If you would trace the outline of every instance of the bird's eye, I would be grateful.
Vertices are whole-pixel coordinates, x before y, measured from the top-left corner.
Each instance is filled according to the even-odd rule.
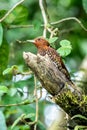
[[[37,39],[40,41],[40,38]]]

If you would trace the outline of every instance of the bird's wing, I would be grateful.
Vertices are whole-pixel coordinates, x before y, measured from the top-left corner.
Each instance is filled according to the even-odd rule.
[[[70,80],[70,76],[68,71],[62,60],[61,56],[52,48],[50,46],[50,48],[47,52],[52,61],[54,62],[57,67],[66,77],[66,78]]]

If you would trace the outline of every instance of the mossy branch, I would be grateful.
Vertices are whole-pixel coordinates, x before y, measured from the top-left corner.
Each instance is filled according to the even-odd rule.
[[[79,93],[78,92],[76,89],[72,92],[72,90],[68,87],[61,88],[60,83],[58,68],[57,70],[56,68],[50,60],[48,56],[47,55],[45,56],[44,57],[38,54],[39,55],[35,55],[29,52],[25,53],[24,51],[23,56],[23,57],[25,61],[31,69],[35,74],[40,81],[43,87],[53,96],[54,102],[60,106],[68,115],[72,117],[73,116],[79,114],[83,115],[83,116],[87,117],[87,107],[86,103],[87,99],[87,96]]]

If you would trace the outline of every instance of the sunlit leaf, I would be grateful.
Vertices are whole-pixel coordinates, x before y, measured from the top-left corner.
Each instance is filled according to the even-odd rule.
[[[0,86],[0,94],[7,93],[8,92],[8,88],[5,86]]]
[[[7,130],[7,127],[6,126],[4,114],[0,111],[0,130]]]
[[[12,68],[8,68],[3,71],[3,75],[4,75],[8,74],[12,72]]]
[[[50,42],[48,43],[53,43],[59,38],[57,37],[53,37],[48,40]]]
[[[54,42],[59,38],[57,37],[53,37],[49,39],[47,38],[46,40],[51,44],[49,45],[55,49],[56,48]]]
[[[71,49],[63,47],[61,47],[56,51],[63,57],[64,57],[70,54],[71,53]]]
[[[13,74],[11,73],[15,74],[16,74],[16,73],[18,69],[19,68],[15,65],[11,66],[11,67],[6,69],[3,71],[3,75],[9,74]]]
[[[60,43],[60,45],[66,47],[67,46],[71,47],[71,45],[70,41],[66,40],[61,40]]]
[[[0,46],[1,46],[3,38],[3,28],[1,22],[0,24]]]
[[[72,49],[72,47],[70,41],[66,40],[64,40],[60,41],[61,48],[60,46],[59,50],[58,48],[57,51],[62,57],[64,57],[70,54]]]
[[[14,96],[17,92],[17,89],[15,88],[10,88],[8,93],[10,96]]]
[[[83,3],[83,7],[86,13],[87,13],[87,0],[83,0],[82,3]]]
[[[3,73],[3,72],[7,66],[8,62],[9,52],[9,45],[6,40],[7,39],[3,39],[3,42],[1,46],[0,47],[0,82],[4,80],[2,79],[6,79],[5,78],[2,73]],[[8,76],[7,78],[9,78]]]
[[[13,23],[13,22],[17,23],[21,23],[27,19],[28,13],[27,9],[23,6],[21,5],[20,5],[14,9],[5,20],[7,24],[8,23]]]

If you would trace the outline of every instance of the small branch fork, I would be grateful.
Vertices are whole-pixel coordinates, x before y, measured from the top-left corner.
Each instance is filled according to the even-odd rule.
[[[86,29],[85,27],[79,19],[75,17],[70,17],[62,19],[58,21],[52,22],[50,24],[49,20],[49,16],[47,10],[46,0],[39,0],[39,3],[43,18],[44,22],[44,25],[41,25],[42,28],[44,26],[43,36],[46,38],[46,34],[48,29],[48,32],[52,33],[50,37],[52,37],[53,33],[54,32],[55,32],[53,29],[52,25],[55,25],[60,24],[67,21],[72,20],[76,21],[81,27],[83,30],[87,31],[87,27]],[[13,6],[0,20],[0,22],[3,22],[14,9],[23,2],[26,0],[22,0],[20,1]],[[7,27],[10,29],[21,28],[25,28],[34,27],[34,25],[11,25]],[[50,27],[47,26],[50,25]]]
[[[87,30],[84,26],[80,20],[74,17],[65,18],[55,22],[51,22],[50,24],[49,20],[49,16],[47,10],[46,0],[39,0],[39,3],[43,19],[44,23],[45,24],[40,26],[43,27],[44,27],[43,36],[44,37],[46,38],[47,32],[47,31],[50,32],[50,37],[54,37],[52,36],[57,35],[56,32],[58,32],[58,28],[54,28],[53,25],[56,25],[67,21],[72,20],[76,21],[81,27],[83,30],[87,31]],[[42,92],[40,92],[40,96],[38,99],[37,88],[36,81],[36,77],[34,77],[35,87],[35,95],[36,99],[34,101],[28,102],[24,102],[16,104],[2,105],[0,105],[0,107],[4,107],[17,106],[30,104],[34,102],[36,102],[36,115],[35,120],[36,121],[32,122],[29,123],[25,121],[25,123],[29,124],[27,125],[34,124],[34,130],[36,130],[37,126],[38,116],[38,110],[39,112],[38,107],[38,101],[40,97],[41,99]],[[3,22],[14,9],[23,2],[25,1],[23,0],[21,0],[13,6],[0,20],[0,22]],[[9,29],[22,28],[34,27],[34,25],[18,25],[20,26],[15,25],[11,25],[10,24]],[[28,43],[28,40],[27,41]]]
[[[76,21],[81,27],[83,30],[87,31],[87,28],[85,28],[81,21],[77,18],[75,17],[67,17],[69,18],[65,18],[55,22],[49,23],[52,25],[56,25],[67,21],[72,20]]]
[[[87,29],[78,18],[74,17],[67,17],[69,18],[65,18],[58,21],[52,22],[51,21],[50,25],[57,25],[62,23],[68,21],[72,20],[77,22],[84,31],[87,31]],[[22,28],[30,28],[35,26],[33,25],[11,25],[7,28],[11,29]],[[41,27],[45,26],[43,25],[42,23]],[[50,32],[50,29],[47,30]]]
[[[34,93],[36,106],[36,113],[35,120],[32,122],[27,122],[23,117],[22,120],[23,122],[28,125],[34,125],[34,130],[38,129],[37,128],[38,115],[39,111],[38,102],[39,100],[42,96],[42,91],[40,91],[40,96],[38,98],[37,87],[37,80],[35,74],[34,76],[34,80],[35,86]],[[40,88],[40,90],[41,90],[41,89]]]

